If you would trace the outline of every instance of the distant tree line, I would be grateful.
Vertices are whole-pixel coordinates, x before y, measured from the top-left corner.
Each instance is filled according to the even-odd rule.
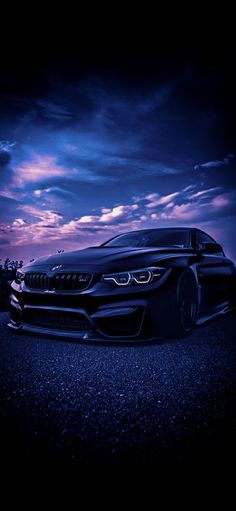
[[[17,270],[23,266],[24,262],[23,260],[11,260],[10,258],[6,258],[4,262],[1,258],[0,261],[0,311],[4,311],[8,309],[8,305],[9,299],[10,284],[15,278]],[[63,253],[65,250],[57,250],[58,253]],[[28,262],[33,262],[34,260],[33,258]]]
[[[17,269],[21,268],[23,265],[23,260],[12,260],[8,258],[6,258],[4,262],[1,264],[0,262],[0,311],[4,311],[7,310],[8,306],[9,286],[10,283],[15,277]]]
[[[23,260],[17,261],[19,260],[12,260],[8,258],[6,258],[3,264],[0,264],[0,270],[5,270],[16,271],[17,269],[22,267],[24,263]]]

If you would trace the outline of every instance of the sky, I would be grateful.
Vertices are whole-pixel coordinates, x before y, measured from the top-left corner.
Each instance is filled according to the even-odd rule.
[[[43,56],[39,55],[34,59],[23,55],[18,59],[8,59],[0,64],[0,258],[22,259],[26,262],[32,258],[62,250],[74,250],[99,244],[119,233],[136,229],[178,226],[194,226],[205,230],[224,246],[226,254],[236,261],[236,144],[234,120],[235,108],[235,69],[230,53],[197,55],[184,53],[168,55],[160,53],[110,53],[88,54],[84,53]]]

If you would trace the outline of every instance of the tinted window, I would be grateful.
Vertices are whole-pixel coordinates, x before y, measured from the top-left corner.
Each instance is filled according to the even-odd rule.
[[[201,232],[197,232],[197,242],[199,249],[203,248],[205,242],[206,243],[215,243],[215,242],[211,237],[206,234]]]
[[[120,247],[124,246],[131,247],[161,247],[172,246],[178,248],[186,248],[190,247],[191,239],[191,234],[189,230],[179,229],[174,230],[170,229],[155,229],[157,230],[138,231],[131,233],[124,234],[120,235],[113,239],[105,243],[103,246],[116,247]]]

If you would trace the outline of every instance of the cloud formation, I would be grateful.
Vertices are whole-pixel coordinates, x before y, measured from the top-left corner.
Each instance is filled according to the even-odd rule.
[[[152,208],[152,209],[158,206],[169,203],[176,197],[179,195],[179,192],[174,192],[174,193],[166,195],[161,197],[157,194],[150,194],[145,197],[147,200],[151,200],[152,201],[147,203],[147,208]]]
[[[229,154],[222,160],[215,160],[204,163],[194,165],[194,170],[197,170],[206,169],[219,167],[227,165],[230,165],[235,156],[234,154]]]
[[[22,188],[26,185],[30,183],[39,183],[44,181],[45,179],[64,176],[66,172],[64,168],[58,165],[55,158],[51,156],[44,156],[35,154],[30,161],[21,162],[22,164],[14,167],[14,172],[13,183],[15,187]]]
[[[199,190],[192,194],[193,187],[188,186],[167,195],[160,195],[155,192],[145,194],[138,203],[134,200],[129,204],[120,204],[110,208],[100,206],[94,215],[82,215],[77,218],[72,215],[68,217],[57,211],[40,208],[35,205],[19,204],[16,209],[17,214],[10,224],[1,225],[5,237],[10,234],[12,246],[26,247],[30,242],[32,249],[44,244],[67,248],[69,243],[70,248],[89,245],[98,244],[118,233],[138,229],[174,225],[190,225],[194,223],[214,221],[215,215],[226,215],[235,210],[235,196],[233,192],[219,193],[219,187],[215,187]]]

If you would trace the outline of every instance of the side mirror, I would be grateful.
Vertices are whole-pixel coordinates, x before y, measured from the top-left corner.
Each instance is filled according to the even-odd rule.
[[[223,251],[223,249],[221,245],[216,243],[207,242],[202,244],[203,245],[201,249],[199,251],[200,253],[204,253],[213,254],[218,253]]]

